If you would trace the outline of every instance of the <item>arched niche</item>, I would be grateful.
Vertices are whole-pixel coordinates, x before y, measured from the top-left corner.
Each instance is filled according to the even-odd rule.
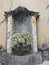
[[[15,33],[15,32],[19,33],[18,32],[20,33],[24,31],[26,31],[30,33],[28,34],[32,34],[33,38],[33,44],[32,44],[34,52],[37,52],[37,27],[36,29],[37,23],[36,25],[37,20],[39,17],[39,12],[30,11],[26,8],[21,6],[11,11],[5,12],[5,16],[7,23],[7,33],[6,31],[7,35],[7,52],[10,53],[11,53],[11,35]]]

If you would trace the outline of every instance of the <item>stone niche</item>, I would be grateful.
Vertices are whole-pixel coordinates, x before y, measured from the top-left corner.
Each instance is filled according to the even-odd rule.
[[[37,52],[37,28],[36,28],[37,23],[36,22],[39,17],[39,12],[30,11],[26,8],[21,6],[16,8],[17,8],[11,11],[5,12],[6,24],[7,24],[7,27],[6,28],[7,28],[7,32],[6,33],[7,33],[7,51],[8,53],[12,53],[12,48],[14,50],[16,49],[16,51],[14,52],[14,51],[13,52],[14,53],[17,52],[19,56],[19,53],[22,53],[23,52],[24,55],[24,50],[27,53],[29,52],[29,53]],[[32,35],[29,38],[32,37],[33,38],[32,41],[34,41],[31,43],[31,41],[30,42],[27,42],[27,40],[26,39],[27,39],[27,35],[29,36],[29,35]],[[17,38],[17,37],[21,37],[21,38],[18,38],[18,40],[14,41],[11,40],[12,36],[14,35]],[[14,46],[15,47],[15,49],[12,47],[12,43],[16,44],[16,46]],[[26,35],[26,39],[21,39],[23,37],[23,35]],[[19,42],[20,40],[19,39],[21,39],[21,42]],[[28,34],[26,35],[26,34]],[[27,33],[26,33],[27,32]],[[21,34],[21,35],[20,34]],[[19,36],[20,35],[20,36]],[[22,37],[21,36],[22,36]],[[15,39],[14,39],[15,40]],[[18,41],[19,40],[19,41]],[[20,50],[21,50],[21,51]],[[19,52],[18,52],[19,51]],[[20,55],[21,55],[21,54]]]
[[[0,65],[36,65],[36,61],[34,52],[37,52],[37,35],[36,22],[39,16],[39,12],[30,11],[26,8],[21,6],[21,7],[16,8],[16,9],[11,11],[5,12],[6,24],[6,28],[7,40],[6,38],[7,42],[7,52],[1,51],[0,49],[1,54],[0,52]]]

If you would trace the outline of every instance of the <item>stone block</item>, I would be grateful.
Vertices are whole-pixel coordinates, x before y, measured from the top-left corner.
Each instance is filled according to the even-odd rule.
[[[31,54],[29,55],[19,56],[8,54],[4,52],[3,51],[1,55],[0,53],[0,61],[1,65],[36,65],[36,63],[35,56]]]
[[[11,56],[11,59],[8,65],[15,65],[13,64],[18,65],[36,65],[35,61],[35,57],[34,59],[33,55],[27,55],[23,56]]]

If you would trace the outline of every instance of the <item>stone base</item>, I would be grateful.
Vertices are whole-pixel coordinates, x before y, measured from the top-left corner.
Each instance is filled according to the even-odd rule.
[[[21,56],[17,56],[5,53],[1,53],[3,54],[0,56],[0,61],[1,65],[36,65],[35,58],[32,54],[30,55]]]
[[[27,55],[29,56],[12,56],[10,61],[9,65],[11,64],[12,65],[35,65],[35,58],[31,55]]]

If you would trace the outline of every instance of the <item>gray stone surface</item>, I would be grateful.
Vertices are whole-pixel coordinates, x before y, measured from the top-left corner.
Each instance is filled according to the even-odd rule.
[[[35,58],[31,55],[27,55],[29,56],[14,56],[16,57],[12,56],[9,64],[9,65],[12,64],[10,65],[15,65],[13,64],[18,65],[35,65]]]
[[[35,58],[33,55],[29,55],[21,56],[15,56],[10,54],[4,53],[3,52],[0,56],[0,61],[1,65],[36,65]]]
[[[0,64],[3,65],[43,65],[44,62],[48,60],[49,60],[49,55],[48,51],[44,51],[43,54],[40,52],[35,53],[37,54],[31,55],[33,54],[23,56],[19,56],[8,54],[4,52],[0,53]]]
[[[43,61],[48,61],[49,59],[49,51],[47,50],[45,51],[43,51],[43,55],[42,58],[43,56]]]
[[[37,57],[35,57],[36,59],[36,64],[41,64],[42,62],[42,53],[41,52],[37,52],[35,56]]]
[[[35,64],[38,65],[49,65],[49,61],[45,61],[41,64]]]

